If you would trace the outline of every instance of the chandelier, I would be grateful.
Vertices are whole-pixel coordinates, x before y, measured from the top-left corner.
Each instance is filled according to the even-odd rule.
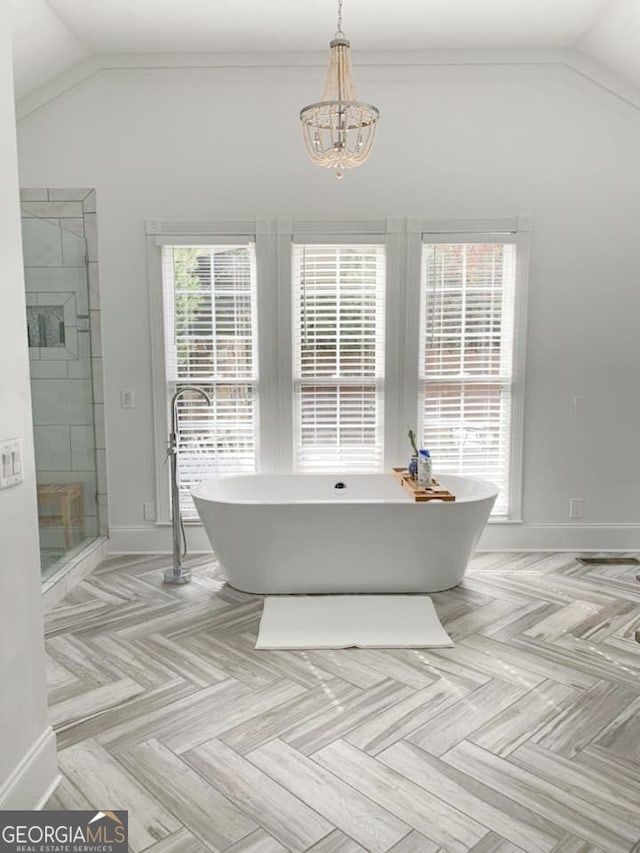
[[[330,54],[328,71],[321,101],[306,106],[299,112],[307,151],[312,161],[318,165],[334,169],[337,178],[343,178],[343,169],[358,166],[368,158],[373,146],[379,113],[377,108],[369,104],[358,102],[352,72],[349,42],[342,31],[342,0],[338,1],[337,31],[334,38],[330,43]]]

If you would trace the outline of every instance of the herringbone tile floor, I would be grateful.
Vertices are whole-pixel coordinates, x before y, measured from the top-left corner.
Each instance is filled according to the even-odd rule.
[[[363,853],[464,853],[545,853],[640,853],[640,648],[633,635],[640,626],[640,586],[637,566],[582,566],[569,554],[483,554],[476,557],[462,587],[433,596],[439,614],[457,646],[443,650],[253,651],[262,599],[225,586],[211,558],[190,559],[195,578],[189,586],[174,588],[160,584],[167,557],[121,557],[108,560],[49,614],[47,621],[51,717],[57,733],[62,782],[48,807],[129,809],[130,850],[152,853],[283,853]]]

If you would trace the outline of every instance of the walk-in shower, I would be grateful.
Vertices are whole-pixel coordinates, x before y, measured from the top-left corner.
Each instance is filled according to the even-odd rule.
[[[91,190],[30,189],[21,191],[21,203],[28,332],[42,579],[47,580],[88,544],[106,532],[106,497],[104,424],[95,201],[95,192]]]

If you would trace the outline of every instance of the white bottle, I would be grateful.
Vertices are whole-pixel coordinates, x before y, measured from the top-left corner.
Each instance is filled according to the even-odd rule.
[[[430,452],[428,449],[421,449],[418,456],[417,477],[417,485],[423,488],[430,487],[432,483],[432,462]]]

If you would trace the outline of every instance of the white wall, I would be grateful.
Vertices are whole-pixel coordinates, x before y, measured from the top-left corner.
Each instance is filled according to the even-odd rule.
[[[24,482],[0,493],[0,809],[36,807],[56,779],[55,740],[47,721],[46,707],[43,632],[33,445],[26,328],[25,297],[20,232],[15,126],[7,4],[0,3],[0,188],[0,282],[2,329],[0,337],[0,440],[21,437],[24,443]]]
[[[566,67],[487,65],[357,67],[360,96],[377,104],[382,115],[376,147],[369,163],[339,181],[306,161],[297,120],[299,107],[318,98],[325,69],[309,68],[108,70],[49,102],[23,121],[19,129],[20,174],[22,186],[96,186],[98,194],[111,514],[116,548],[168,546],[168,538],[155,538],[143,519],[143,502],[154,500],[150,352],[144,219],[228,219],[278,215],[304,219],[399,216],[446,217],[527,214],[533,217],[526,388],[523,525],[493,525],[482,542],[493,547],[640,548],[638,426],[640,421],[637,254],[640,201],[640,114]],[[586,499],[585,522],[568,521],[569,497]],[[135,390],[136,409],[120,409],[120,389]],[[584,396],[584,415],[571,416],[572,396]]]

